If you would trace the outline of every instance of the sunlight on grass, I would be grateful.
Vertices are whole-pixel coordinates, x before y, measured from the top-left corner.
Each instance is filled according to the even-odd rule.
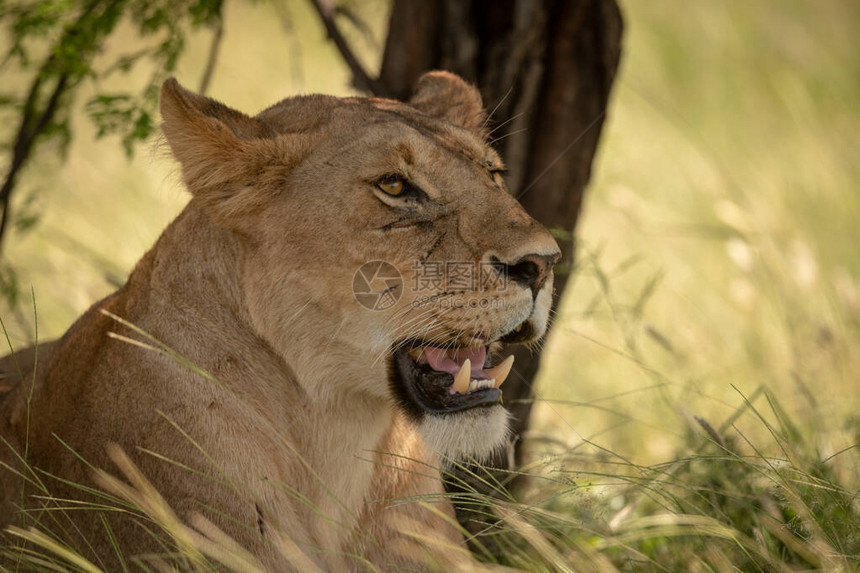
[[[858,8],[787,3],[703,3],[680,10],[670,2],[627,3],[628,32],[625,57],[593,184],[578,235],[581,247],[573,288],[569,287],[550,347],[550,365],[543,376],[542,397],[589,404],[539,406],[543,431],[566,434],[574,444],[581,436],[600,434],[599,443],[626,452],[640,462],[657,461],[674,451],[695,415],[719,425],[741,402],[740,393],[750,394],[761,385],[779,397],[827,456],[857,440],[857,373],[860,369],[860,235],[855,224],[860,214],[856,133],[860,120],[852,104],[860,99],[859,60],[848,22],[856,21]]]

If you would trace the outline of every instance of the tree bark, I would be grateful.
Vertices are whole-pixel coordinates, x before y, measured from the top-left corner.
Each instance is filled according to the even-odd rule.
[[[491,118],[491,141],[508,164],[508,187],[531,215],[551,229],[562,229],[567,238],[576,226],[620,56],[623,22],[615,0],[394,0],[379,79],[387,95],[406,100],[419,75],[430,69],[449,69],[478,85]],[[505,400],[513,416],[514,444],[513,455],[500,455],[491,466],[508,470],[511,463],[518,464],[522,453],[520,436],[527,427],[534,393],[531,385],[539,367],[540,355],[521,347],[512,349],[516,356],[514,373],[505,384]],[[555,276],[554,307],[562,295],[574,257],[573,239],[561,238],[563,262]]]

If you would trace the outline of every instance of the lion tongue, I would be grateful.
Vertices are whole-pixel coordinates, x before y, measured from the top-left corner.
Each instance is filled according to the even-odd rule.
[[[488,378],[482,369],[486,358],[486,347],[468,348],[444,349],[428,346],[424,348],[424,354],[430,367],[437,371],[449,373],[453,375],[457,374],[467,359],[471,362],[471,379],[486,379]]]

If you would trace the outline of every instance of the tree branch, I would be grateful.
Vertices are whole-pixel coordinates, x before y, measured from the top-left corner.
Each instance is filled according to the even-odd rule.
[[[357,88],[368,92],[376,96],[387,97],[387,91],[379,80],[370,76],[356,57],[334,20],[335,8],[328,0],[309,0],[317,12],[325,27],[329,37],[335,44],[341,55],[353,74],[353,83]]]
[[[77,81],[79,73],[75,77],[66,65],[61,72],[52,71],[58,60],[52,51],[40,67],[32,83],[23,107],[21,123],[14,142],[11,163],[0,191],[0,206],[2,210],[0,217],[0,252],[10,218],[11,199],[19,173],[31,155],[35,143],[44,130],[50,125],[59,107],[61,97],[69,87]],[[64,29],[63,36],[53,48],[62,47],[67,39],[80,34],[84,23],[90,18],[98,7],[102,4],[102,0],[92,0],[72,24]],[[44,80],[52,75],[56,76],[56,84],[42,112],[37,112],[41,88]],[[103,8],[104,15],[121,1],[115,0]]]
[[[205,69],[199,85],[199,93],[205,95],[211,82],[212,77],[218,58],[223,37],[224,22],[222,17],[218,17],[216,25]]]
[[[34,80],[24,107],[24,112],[13,148],[13,158],[0,192],[0,206],[2,210],[0,217],[0,249],[2,249],[2,244],[10,217],[10,202],[19,172],[26,162],[33,148],[35,141],[53,119],[59,104],[60,97],[65,91],[69,78],[67,74],[63,74],[58,77],[57,82],[44,110],[36,121],[35,107],[42,81],[41,75]]]

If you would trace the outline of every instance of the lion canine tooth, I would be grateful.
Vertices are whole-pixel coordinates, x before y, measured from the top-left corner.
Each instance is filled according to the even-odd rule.
[[[494,387],[497,388],[501,386],[508,376],[512,368],[514,361],[514,355],[510,355],[506,359],[496,366],[484,371],[489,378],[495,379]]]
[[[459,372],[455,375],[453,384],[451,385],[451,389],[458,393],[466,393],[469,389],[471,369],[471,364],[470,359],[466,358]]]

